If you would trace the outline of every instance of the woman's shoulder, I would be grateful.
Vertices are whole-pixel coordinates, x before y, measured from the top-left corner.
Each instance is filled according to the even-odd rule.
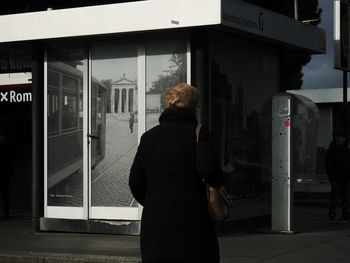
[[[156,125],[158,126],[153,127],[147,131],[142,134],[141,139],[141,144],[142,142],[144,143],[154,139],[155,138],[159,137],[159,133],[161,132],[160,129],[160,125]]]

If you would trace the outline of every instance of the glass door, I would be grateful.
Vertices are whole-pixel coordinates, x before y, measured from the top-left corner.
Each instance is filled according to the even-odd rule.
[[[137,149],[138,143],[139,124],[138,95],[140,79],[138,70],[139,66],[139,45],[130,43],[124,44],[109,44],[97,44],[91,47],[91,54],[89,98],[89,146],[90,188],[89,217],[95,219],[113,219],[138,220],[140,214],[137,202],[133,198],[128,185],[129,172]]]
[[[87,184],[84,161],[84,152],[86,152],[86,148],[84,136],[86,132],[86,118],[84,114],[86,104],[84,100],[87,89],[87,50],[81,45],[71,43],[67,44],[63,43],[56,43],[47,47],[45,66],[45,119],[44,123],[45,127],[45,190],[45,217],[81,219],[86,218],[87,212],[85,208],[87,204],[87,195],[85,191]]]
[[[45,67],[45,120],[44,124],[45,134],[44,160],[45,166],[45,217],[50,218],[123,220],[139,220],[142,210],[131,194],[128,183],[129,173],[142,133],[158,124],[158,119],[164,108],[162,102],[166,89],[178,82],[190,82],[190,57],[189,44],[185,39],[156,40],[133,43],[120,43],[113,42],[92,44],[89,49],[82,43],[68,41],[52,42],[47,48]]]

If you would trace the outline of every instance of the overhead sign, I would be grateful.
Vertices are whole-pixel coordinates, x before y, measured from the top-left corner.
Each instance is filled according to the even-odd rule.
[[[31,87],[32,87],[30,83],[22,83],[20,84],[4,85],[0,85],[0,105],[5,104],[28,103],[32,102],[32,94]]]
[[[14,103],[27,102],[31,102],[32,100],[32,93],[30,92],[20,92],[15,90],[12,90],[8,91],[1,91],[0,94],[0,103]]]
[[[350,28],[349,24],[350,14],[350,6],[349,1],[341,0],[334,0],[334,67],[341,70],[350,71],[350,46],[349,48],[350,40],[350,34],[349,32]]]
[[[222,24],[231,28],[250,33],[261,37],[265,39],[269,39],[284,43],[301,47],[311,50],[316,53],[325,53],[325,31],[312,25],[307,25],[302,22],[266,9],[251,4],[244,1],[221,0],[221,20]]]
[[[179,0],[175,1],[169,0],[161,1],[138,1],[112,4],[37,12],[30,12],[5,16],[0,16],[0,43],[5,43],[21,41],[80,37],[137,32],[142,32],[158,30],[169,30],[194,27],[217,26],[222,29],[233,29],[250,34],[254,38],[258,37],[262,40],[272,40],[279,46],[284,44],[288,48],[293,48],[314,53],[325,53],[325,31],[312,25],[306,25],[300,21],[288,17],[240,0]]]

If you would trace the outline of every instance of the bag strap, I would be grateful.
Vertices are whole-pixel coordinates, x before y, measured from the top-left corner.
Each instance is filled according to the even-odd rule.
[[[196,142],[198,143],[199,140],[199,136],[202,125],[202,123],[198,123],[196,127]]]

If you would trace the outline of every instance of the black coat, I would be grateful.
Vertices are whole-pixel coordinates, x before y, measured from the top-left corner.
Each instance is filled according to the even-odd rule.
[[[197,121],[193,112],[189,110],[171,108],[164,111],[159,119],[160,124],[143,135],[130,172],[129,185],[136,200],[144,207],[141,222],[141,251],[143,262],[219,262],[219,249],[214,224],[209,215],[206,199],[205,188],[201,177],[211,176],[211,178],[204,178],[214,186],[221,185],[219,166],[213,163],[215,159],[210,156],[210,151],[204,148],[209,147],[207,130],[201,129],[200,142],[197,146],[195,131]],[[196,149],[203,148],[202,154],[196,154]],[[196,171],[201,170],[201,175]]]
[[[333,140],[326,152],[326,171],[329,179],[331,183],[336,182],[344,183],[350,181],[350,150],[346,142],[341,145],[337,145]]]

